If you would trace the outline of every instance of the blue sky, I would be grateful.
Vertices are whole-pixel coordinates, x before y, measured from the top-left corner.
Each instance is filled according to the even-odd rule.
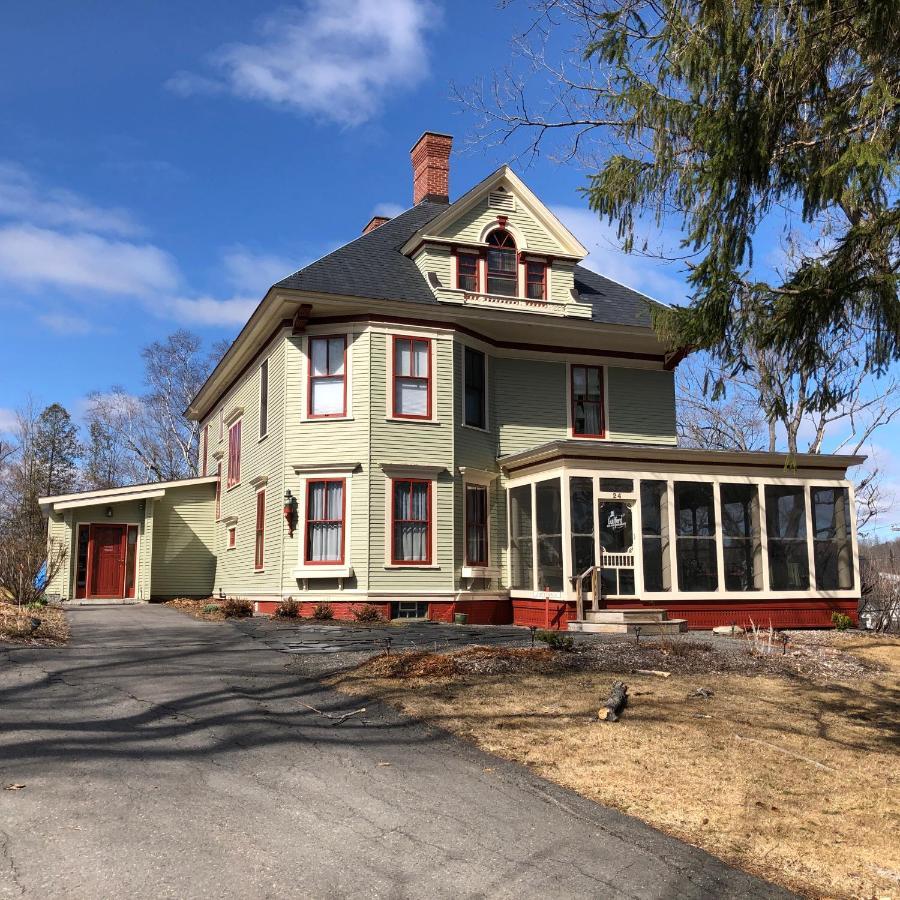
[[[86,393],[119,384],[136,391],[141,389],[140,346],[185,325],[210,340],[233,336],[270,283],[355,236],[374,213],[394,214],[411,203],[410,146],[426,128],[455,134],[450,193],[457,196],[509,157],[509,151],[467,145],[475,120],[451,98],[451,84],[465,86],[505,65],[529,10],[523,1],[503,10],[488,0],[313,0],[288,6],[246,2],[139,3],[35,1],[5,5],[0,40],[0,375],[0,431],[29,392],[40,403],[61,402],[78,416]],[[668,302],[683,297],[681,274],[671,266],[622,255],[612,247],[611,230],[587,211],[579,193],[585,173],[542,157],[519,173],[592,250],[591,267]],[[900,425],[878,437],[894,481],[900,466],[890,455],[900,436]]]

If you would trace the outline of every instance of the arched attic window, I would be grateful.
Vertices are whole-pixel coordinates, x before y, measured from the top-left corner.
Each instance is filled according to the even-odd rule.
[[[518,296],[518,261],[515,241],[510,233],[504,229],[496,229],[489,234],[486,242],[488,246],[487,255],[487,293],[509,296]]]

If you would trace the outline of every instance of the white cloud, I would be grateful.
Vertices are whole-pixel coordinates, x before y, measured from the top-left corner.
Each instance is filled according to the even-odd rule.
[[[229,283],[239,293],[258,294],[261,298],[271,285],[297,270],[299,266],[296,261],[275,255],[254,253],[241,246],[236,246],[226,251],[223,256],[223,262]]]
[[[208,296],[196,297],[170,297],[162,298],[153,307],[153,311],[184,324],[193,325],[205,325],[218,327],[243,326],[259,302],[259,298],[235,297],[223,300]]]
[[[56,313],[50,313],[38,316],[38,320],[53,332],[64,335],[85,335],[96,330],[94,325],[88,320],[78,316]]]
[[[21,166],[14,162],[0,161],[0,217],[38,225],[129,235],[137,234],[141,230],[127,212],[121,209],[96,207],[72,191],[39,185],[33,177]]]
[[[209,63],[216,71],[215,78],[180,71],[166,83],[169,88],[180,95],[209,94],[226,90],[243,99],[262,101],[346,125],[357,125],[374,117],[387,95],[415,85],[426,77],[429,68],[425,34],[439,21],[439,9],[429,0],[310,0],[302,6],[279,9],[261,21],[258,27],[260,37],[257,43],[237,43],[223,46],[210,57]]]
[[[586,267],[615,281],[669,304],[683,304],[686,300],[688,290],[680,278],[674,264],[634,254],[627,254],[620,250],[615,228],[609,225],[595,213],[585,208],[565,205],[552,206],[552,211],[589,251],[589,255],[583,262]]]
[[[0,407],[0,434],[9,434],[13,433],[18,425],[18,420],[16,412],[12,409],[8,408]]]
[[[168,253],[153,245],[114,240],[95,234],[84,232],[69,234],[25,224],[17,224],[0,229],[0,277],[6,281],[30,287],[53,287],[86,290],[128,296],[145,296],[163,291],[170,292],[177,288],[180,278],[177,266]]]
[[[388,202],[383,202],[376,205],[373,209],[372,216],[384,216],[390,219],[395,217],[404,212],[408,208],[396,203]]]

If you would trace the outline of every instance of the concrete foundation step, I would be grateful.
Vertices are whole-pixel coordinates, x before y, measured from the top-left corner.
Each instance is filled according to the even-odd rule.
[[[668,618],[666,609],[641,608],[621,609],[585,610],[584,621],[600,624],[635,623],[639,624],[664,621]]]
[[[568,623],[568,630],[572,632],[631,635],[636,634],[639,628],[641,635],[662,635],[675,634],[687,631],[687,619],[666,619],[646,622],[595,622],[584,620],[576,620]]]

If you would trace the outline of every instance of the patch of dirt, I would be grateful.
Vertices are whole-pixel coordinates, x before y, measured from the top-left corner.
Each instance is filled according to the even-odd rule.
[[[14,604],[0,600],[0,641],[35,646],[60,646],[66,644],[69,638],[69,631],[65,613],[61,608],[49,605],[33,610],[21,608]]]
[[[752,656],[738,641],[691,641],[673,650],[668,641],[605,643],[580,652],[473,648],[453,653],[412,653],[378,657],[328,680],[346,693],[381,698],[407,714],[424,719],[585,796],[625,812],[736,865],[809,896],[900,897],[900,760],[900,640],[859,635],[822,639],[803,632],[791,639],[786,656]],[[628,683],[630,702],[620,723],[599,722],[597,714],[617,677]],[[669,679],[634,673],[637,668],[670,671]]]
[[[226,617],[218,603],[214,598],[201,599],[177,598],[164,602],[165,606],[174,608],[195,618],[208,621],[224,621]],[[215,610],[207,609],[215,605]]]

